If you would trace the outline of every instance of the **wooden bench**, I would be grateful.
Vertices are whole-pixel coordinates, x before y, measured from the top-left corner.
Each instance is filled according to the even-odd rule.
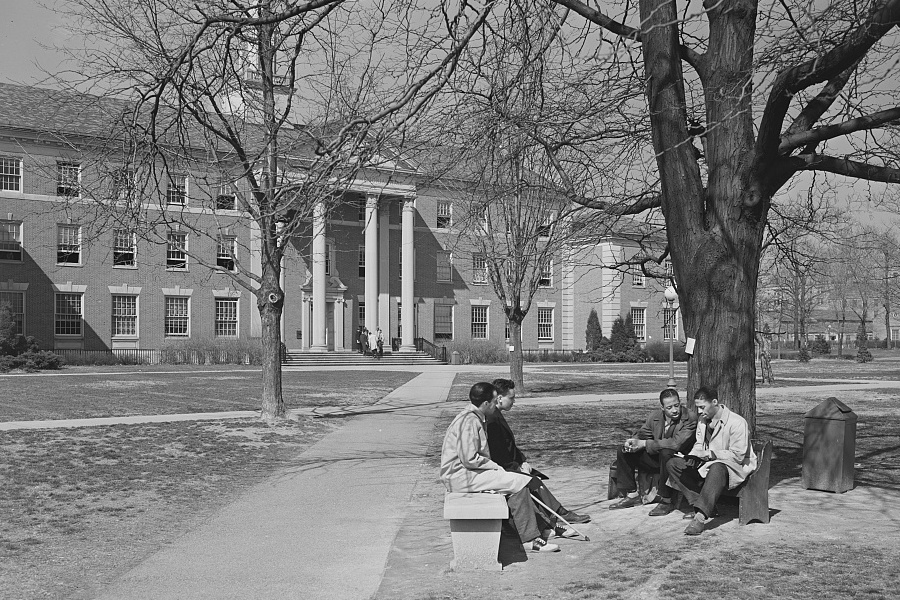
[[[742,484],[732,490],[728,490],[722,495],[739,498],[739,525],[746,525],[752,521],[757,520],[764,524],[769,523],[768,492],[773,445],[771,441],[764,442],[754,441],[753,446],[758,459],[757,469],[746,478]],[[616,464],[612,464],[609,471],[608,500],[617,497],[616,480]],[[680,493],[678,500],[680,505],[681,498]]]
[[[509,512],[506,497],[502,494],[478,493],[445,493],[444,519],[450,521],[451,536],[454,550],[454,559],[451,564],[451,569],[455,571],[490,570],[501,570],[502,566],[498,559],[501,525],[508,518]]]

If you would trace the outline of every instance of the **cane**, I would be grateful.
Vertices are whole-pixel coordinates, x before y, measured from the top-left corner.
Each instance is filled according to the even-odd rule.
[[[538,504],[545,509],[555,516],[573,530],[584,538],[584,541],[590,541],[589,537],[580,531],[567,521],[561,516],[540,500],[532,494],[531,495],[532,499]]]

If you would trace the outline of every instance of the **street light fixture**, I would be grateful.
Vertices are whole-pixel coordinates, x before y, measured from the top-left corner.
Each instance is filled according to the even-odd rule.
[[[673,306],[678,297],[677,293],[674,287],[670,285],[664,290],[664,295],[668,308],[669,319],[664,325],[669,334],[669,378],[667,388],[676,389],[676,384],[674,374],[674,352],[673,347],[675,330],[673,321],[676,315]]]

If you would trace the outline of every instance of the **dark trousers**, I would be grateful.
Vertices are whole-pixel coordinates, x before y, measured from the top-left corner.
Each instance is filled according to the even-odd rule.
[[[511,494],[507,497],[507,502],[510,514],[510,518],[522,542],[527,543],[541,536],[542,529],[546,529],[546,525],[538,520],[539,515],[536,509],[536,506],[531,497],[529,487],[526,487],[518,492]]]
[[[543,483],[539,478],[533,477],[531,482],[528,486],[534,496],[549,507],[555,513],[560,514],[564,510],[561,504],[557,499]],[[535,503],[538,511],[542,513],[547,521],[552,521],[556,518],[544,509]]]
[[[721,495],[728,488],[728,469],[721,463],[712,464],[705,478],[701,477],[697,468],[689,467],[684,459],[679,457],[674,457],[668,463],[669,481],[680,490],[691,505],[708,517],[714,515],[716,503]]]
[[[616,486],[619,493],[625,495],[638,490],[635,474],[636,470],[660,475],[658,493],[661,498],[671,498],[672,490],[666,483],[668,475],[667,465],[674,456],[674,450],[664,449],[654,456],[642,449],[635,452],[625,452],[623,448],[618,449],[616,463]]]

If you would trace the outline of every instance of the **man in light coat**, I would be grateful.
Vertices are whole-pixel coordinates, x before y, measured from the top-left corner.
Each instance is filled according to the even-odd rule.
[[[674,457],[667,464],[670,484],[678,487],[695,510],[691,522],[684,531],[688,535],[699,535],[704,530],[707,520],[714,514],[717,500],[726,489],[733,489],[739,485],[757,468],[757,458],[752,447],[748,425],[745,419],[718,402],[716,391],[701,386],[695,394],[694,398],[701,417],[697,426],[695,443],[687,457]]]
[[[526,550],[536,552],[559,552],[559,545],[549,544],[541,533],[552,531],[550,523],[538,523],[538,514],[530,495],[529,485],[533,479],[529,475],[507,471],[491,459],[486,432],[486,419],[497,412],[498,394],[493,385],[484,381],[473,385],[469,394],[471,404],[461,411],[452,421],[446,432],[442,447],[440,477],[448,492],[492,492],[508,494],[507,501],[513,523]]]

